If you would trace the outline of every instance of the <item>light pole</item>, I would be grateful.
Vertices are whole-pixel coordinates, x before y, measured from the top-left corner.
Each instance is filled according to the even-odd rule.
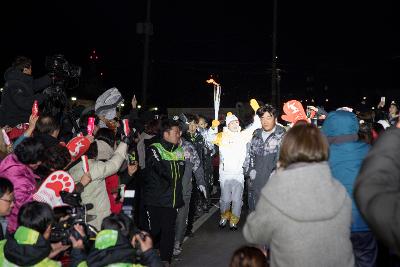
[[[278,81],[277,64],[278,57],[277,56],[277,7],[278,1],[274,0],[273,5],[274,3],[273,10],[273,25],[272,46],[272,66],[271,93],[271,102],[277,109],[280,102],[280,90]]]

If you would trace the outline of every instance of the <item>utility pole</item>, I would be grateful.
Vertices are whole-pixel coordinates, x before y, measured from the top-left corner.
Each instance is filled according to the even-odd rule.
[[[144,24],[143,25],[143,32],[145,36],[144,41],[144,52],[143,65],[142,86],[142,106],[146,106],[147,102],[147,94],[148,80],[149,58],[150,34],[151,36],[153,33],[152,25],[150,21],[151,9],[151,0],[147,0],[146,16],[146,20]]]
[[[278,82],[277,59],[278,61],[277,52],[277,14],[278,16],[277,7],[278,1],[274,0],[273,5],[274,3],[273,10],[273,25],[272,46],[272,66],[271,93],[271,102],[276,108],[280,108],[277,106],[280,105],[280,90]]]

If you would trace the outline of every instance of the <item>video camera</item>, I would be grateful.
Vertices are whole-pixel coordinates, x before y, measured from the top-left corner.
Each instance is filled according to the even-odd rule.
[[[52,243],[62,242],[62,244],[67,245],[71,245],[70,237],[71,235],[78,239],[81,237],[74,229],[74,225],[79,224],[83,226],[88,239],[93,239],[97,234],[97,229],[89,224],[87,223],[95,218],[95,215],[88,215],[87,210],[93,209],[93,204],[88,204],[82,205],[81,197],[79,193],[70,193],[65,191],[61,191],[60,194],[62,199],[64,203],[71,206],[65,207],[60,207],[54,209],[56,217],[61,218],[53,227],[51,232],[50,239]],[[61,219],[64,217],[68,218],[65,220]]]
[[[64,78],[77,78],[81,76],[81,67],[71,64],[65,59],[64,55],[58,54],[57,55],[49,56],[46,57],[45,66],[47,70],[51,74]]]

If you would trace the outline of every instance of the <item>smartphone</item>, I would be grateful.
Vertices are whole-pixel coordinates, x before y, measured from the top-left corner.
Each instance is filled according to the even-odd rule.
[[[128,154],[128,164],[131,165],[135,164],[135,162],[137,162],[136,152],[134,151],[132,151],[132,152]]]
[[[381,102],[385,103],[385,97],[381,97]]]

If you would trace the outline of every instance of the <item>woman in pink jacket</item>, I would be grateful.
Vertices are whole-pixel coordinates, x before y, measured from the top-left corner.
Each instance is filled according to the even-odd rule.
[[[31,138],[27,138],[16,147],[14,153],[7,156],[0,164],[0,176],[7,178],[13,183],[14,189],[15,204],[8,218],[8,224],[7,229],[8,233],[14,233],[18,226],[17,217],[20,207],[24,204],[31,201],[32,197],[36,190],[36,179],[40,178],[34,172],[42,162],[44,158],[44,148],[43,144],[33,137]]]

